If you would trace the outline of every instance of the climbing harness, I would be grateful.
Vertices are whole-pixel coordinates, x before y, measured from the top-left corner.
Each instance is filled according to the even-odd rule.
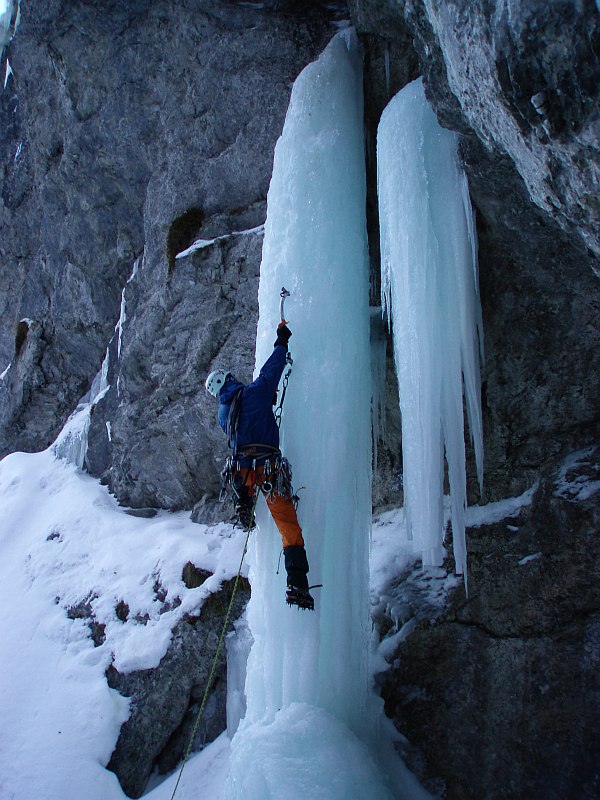
[[[200,708],[194,723],[186,752],[183,761],[171,798],[173,800],[180,782],[184,768],[190,756],[194,739],[198,729],[208,698],[216,670],[218,660],[229,623],[245,557],[252,528],[248,528],[242,554],[234,584],[231,597],[220,636]],[[259,494],[256,492],[252,513],[253,517],[256,508],[256,504]]]
[[[247,512],[256,493],[256,499],[261,492],[269,503],[274,503],[277,496],[289,498],[297,509],[299,497],[293,490],[291,465],[278,448],[251,444],[245,446],[236,454],[228,457],[221,473],[222,487],[220,497],[222,503],[231,492],[235,514],[233,518],[234,525],[239,524],[244,528],[253,523],[253,519],[249,521]],[[251,457],[251,466],[242,466],[241,459],[248,461]],[[260,490],[255,492],[255,487]]]

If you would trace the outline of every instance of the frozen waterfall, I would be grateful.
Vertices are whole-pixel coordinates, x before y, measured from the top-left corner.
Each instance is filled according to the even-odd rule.
[[[422,553],[423,564],[438,565],[442,562],[444,454],[448,465],[454,552],[457,572],[466,575],[465,524],[466,492],[463,393],[474,446],[480,485],[484,476],[480,392],[480,359],[483,355],[482,323],[478,289],[476,236],[466,177],[457,157],[457,135],[440,127],[424,93],[421,78],[400,91],[383,112],[378,133],[378,186],[380,210],[383,302],[393,326],[395,360],[399,383],[401,413],[405,508],[408,529],[412,534],[415,551]]]
[[[87,451],[89,430],[91,422],[91,415],[94,407],[105,395],[108,391],[109,348],[107,348],[101,368],[93,380],[90,390],[81,400],[76,409],[71,415],[51,448],[57,457],[75,465],[83,471]]]
[[[259,528],[252,536],[249,556],[252,596],[247,613],[253,643],[248,660],[246,682],[247,711],[233,739],[229,789],[231,797],[249,800],[303,796],[331,800],[347,800],[354,797],[387,798],[393,797],[371,754],[379,706],[370,691],[368,668],[370,632],[368,596],[368,557],[371,510],[370,481],[371,460],[369,312],[362,101],[362,56],[356,36],[348,30],[336,36],[316,63],[309,65],[295,82],[282,136],[277,145],[269,194],[259,293],[260,316],[256,360],[257,370],[272,351],[282,285],[291,291],[285,310],[293,336],[289,346],[295,360],[282,419],[282,449],[292,463],[295,489],[300,495],[299,516],[304,532],[310,566],[309,583],[324,585],[315,591],[315,613],[285,607],[285,571],[276,572],[282,542],[263,502],[258,509]]]

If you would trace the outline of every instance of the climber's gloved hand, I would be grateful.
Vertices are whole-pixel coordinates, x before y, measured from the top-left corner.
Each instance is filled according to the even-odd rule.
[[[282,321],[278,326],[277,331],[277,337],[274,343],[274,347],[279,345],[284,347],[287,352],[288,346],[288,342],[292,334],[288,327],[286,322]]]

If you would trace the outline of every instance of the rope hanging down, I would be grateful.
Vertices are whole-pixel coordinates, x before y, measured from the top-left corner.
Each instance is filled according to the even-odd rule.
[[[232,593],[209,676],[200,708],[193,726],[187,749],[182,763],[174,789],[170,800],[174,800],[182,775],[183,771],[191,753],[193,742],[205,708],[216,670],[218,660],[229,623],[245,557],[247,550],[250,534],[252,530],[257,501],[261,493],[257,491],[252,509],[252,513],[248,527],[242,554]],[[281,424],[282,410],[290,375],[292,370],[293,359],[288,351],[285,362],[289,365],[284,377],[281,401],[274,414],[278,428]],[[291,295],[283,286],[280,295],[280,312],[281,320],[285,325],[284,312],[285,298]]]
[[[247,532],[242,554],[231,597],[220,636],[202,701],[202,702],[193,727],[186,752],[183,761],[171,798],[173,800],[179,785],[183,771],[191,753],[193,742],[205,708],[216,670],[218,660],[229,623],[238,586],[251,532],[251,526],[249,526]],[[261,493],[257,491],[252,511],[252,518],[253,520],[257,501]]]

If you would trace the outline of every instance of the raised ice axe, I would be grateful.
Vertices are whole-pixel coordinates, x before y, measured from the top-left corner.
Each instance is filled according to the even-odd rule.
[[[281,322],[285,323],[286,321],[284,315],[284,305],[286,297],[290,297],[290,292],[283,286],[280,295],[280,312]]]

